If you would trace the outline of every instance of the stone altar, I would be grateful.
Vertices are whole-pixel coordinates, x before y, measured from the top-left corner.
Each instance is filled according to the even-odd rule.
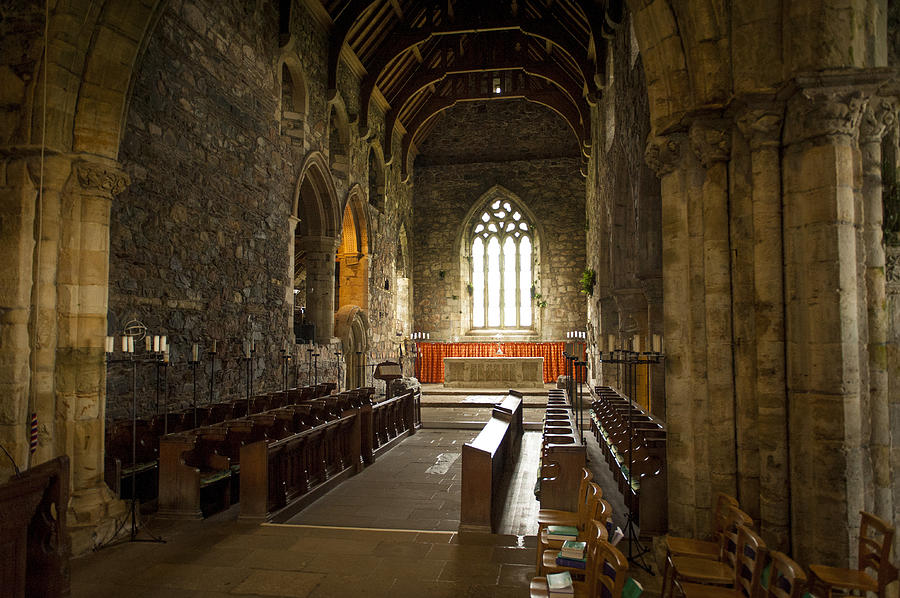
[[[444,365],[444,387],[455,388],[543,388],[543,357],[445,357],[443,361]]]

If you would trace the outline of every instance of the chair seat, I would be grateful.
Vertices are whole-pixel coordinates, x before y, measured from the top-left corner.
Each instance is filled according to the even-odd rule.
[[[878,587],[877,580],[865,572],[853,569],[847,569],[821,565],[810,565],[809,568],[813,575],[824,583],[830,586],[856,590],[878,592]]]
[[[534,577],[530,584],[530,598],[550,598],[545,575],[538,577]],[[574,597],[579,598],[589,598],[585,584],[582,582],[573,581]]]
[[[721,586],[690,583],[679,583],[678,586],[680,587],[685,598],[735,598],[735,589]]]
[[[675,556],[670,558],[679,580],[684,581],[729,586],[733,584],[734,578],[733,569],[727,564],[702,558],[682,556]]]
[[[718,559],[719,555],[719,546],[717,542],[670,536],[666,536],[665,540],[667,549],[670,555],[682,555],[703,558]]]

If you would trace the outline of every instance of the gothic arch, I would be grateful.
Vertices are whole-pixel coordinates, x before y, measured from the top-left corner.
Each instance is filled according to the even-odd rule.
[[[297,184],[291,212],[300,220],[298,234],[302,236],[317,236],[338,238],[340,234],[340,224],[341,220],[335,187],[324,155],[319,152],[312,152],[305,159]]]
[[[334,176],[341,181],[346,181],[349,174],[350,164],[350,132],[349,119],[345,104],[340,94],[335,94],[334,98],[329,103],[328,130],[329,166]]]
[[[351,190],[343,213],[341,243],[335,255],[338,286],[338,309],[352,305],[368,307],[369,283],[369,267],[371,248],[366,204],[361,187],[357,183]]]
[[[369,204],[379,211],[383,213],[385,209],[386,199],[386,170],[383,151],[380,143],[376,140],[371,143],[368,152],[368,198]]]
[[[295,52],[284,52],[278,63],[277,73],[278,81],[281,91],[278,116],[282,134],[288,135],[302,143],[305,136],[305,129],[309,108],[309,94],[307,81],[304,70]]]
[[[366,353],[368,349],[369,335],[369,324],[364,310],[358,306],[349,305],[341,308],[335,315],[335,335],[341,339],[345,365],[345,374],[348,388],[356,388],[365,385]]]

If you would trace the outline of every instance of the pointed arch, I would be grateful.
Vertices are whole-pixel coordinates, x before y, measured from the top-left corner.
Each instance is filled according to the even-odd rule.
[[[304,140],[309,107],[309,95],[307,79],[303,68],[295,52],[285,52],[278,63],[277,75],[281,92],[279,108],[279,118],[281,134],[287,135],[293,140],[302,144]]]
[[[309,154],[304,161],[295,191],[292,212],[300,221],[297,233],[302,236],[317,236],[337,238],[340,233],[339,224],[341,220],[335,187],[324,155],[316,151]]]
[[[349,175],[349,158],[350,134],[349,119],[345,103],[337,92],[334,97],[329,103],[328,132],[329,166],[334,176],[341,181],[346,181]]]
[[[460,279],[465,286],[463,297],[468,297],[467,326],[470,331],[511,331],[536,330],[539,325],[533,305],[532,286],[539,287],[540,255],[542,232],[535,216],[517,195],[500,185],[494,185],[474,202],[462,224],[457,236],[461,268]]]
[[[369,291],[369,269],[371,246],[366,202],[361,186],[357,184],[351,188],[343,213],[341,242],[336,255],[336,279],[339,310],[350,304],[367,308]]]
[[[385,169],[384,154],[380,143],[376,140],[370,144],[368,155],[368,198],[369,204],[379,211],[383,213],[385,209],[386,189],[386,176]]]
[[[335,315],[335,335],[341,339],[346,371],[347,388],[357,388],[365,385],[366,353],[368,349],[369,335],[369,324],[365,311],[358,306],[350,305],[341,308]]]

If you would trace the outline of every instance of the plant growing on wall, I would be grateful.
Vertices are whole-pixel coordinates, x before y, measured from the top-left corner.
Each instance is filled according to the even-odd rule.
[[[533,283],[530,290],[530,294],[533,301],[534,301],[538,308],[545,308],[547,305],[547,301],[543,299],[543,297],[541,293],[537,291],[536,284]]]
[[[595,272],[591,269],[585,269],[582,274],[581,281],[581,292],[588,295],[588,296],[592,296],[596,278]]]
[[[474,288],[471,282],[467,283],[466,287],[468,295],[471,296],[473,295]]]

